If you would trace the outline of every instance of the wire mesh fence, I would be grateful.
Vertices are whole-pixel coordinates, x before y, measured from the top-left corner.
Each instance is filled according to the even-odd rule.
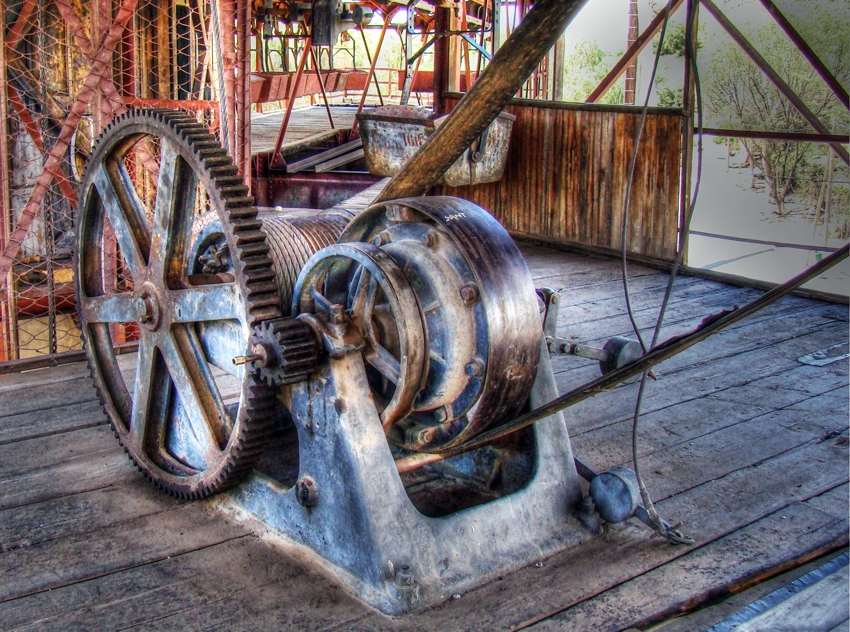
[[[178,0],[173,3],[133,0],[72,3],[67,0],[18,0],[5,3],[2,14],[5,94],[3,118],[5,122],[0,170],[4,197],[0,236],[0,362],[79,349],[81,342],[74,298],[73,243],[78,190],[94,140],[114,118],[130,107],[169,107],[184,109],[216,132],[220,129],[219,96],[221,89],[211,36],[210,4],[202,0]],[[142,145],[128,153],[128,171],[138,183],[137,191],[155,194],[156,147]],[[133,282],[126,277],[114,239],[105,239],[104,250],[115,261],[114,287],[123,289]]]

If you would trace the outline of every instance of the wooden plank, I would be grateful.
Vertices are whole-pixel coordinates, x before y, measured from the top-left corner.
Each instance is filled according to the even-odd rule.
[[[563,108],[551,103],[529,105],[514,102],[505,109],[516,116],[504,176],[499,182],[466,187],[442,188],[442,193],[466,198],[486,208],[508,229],[530,236],[619,250],[625,187],[640,110],[635,108],[615,111],[593,106],[590,111]],[[629,251],[669,262],[675,254],[677,224],[679,148],[681,141],[681,114],[673,112],[653,112],[648,116],[635,173],[630,209]],[[452,106],[458,102],[449,98],[446,103]]]
[[[23,388],[35,387],[89,376],[88,366],[84,361],[54,367],[42,368],[26,372],[5,374],[0,377],[0,394],[12,391],[18,391]]]
[[[109,422],[98,399],[90,401],[62,406],[56,406],[46,411],[42,410],[0,417],[0,445],[69,431],[103,425]]]
[[[87,533],[76,533],[54,540],[48,540],[23,549],[16,549],[0,554],[0,603],[21,597],[50,590],[176,556],[244,536],[245,530],[231,524],[219,513],[206,508],[200,502],[190,505],[115,524]]]
[[[37,411],[46,411],[56,406],[87,402],[96,399],[97,395],[92,382],[88,376],[82,376],[73,379],[40,385],[31,392],[36,396],[22,397],[19,390],[13,390],[0,393],[0,418],[23,413]]]
[[[104,425],[0,446],[0,480],[4,492],[0,496],[0,509],[24,505],[101,488],[141,476],[135,469],[120,446],[111,429]]]
[[[824,578],[815,584],[790,597],[775,607],[759,615],[737,627],[738,632],[776,632],[784,630],[818,630],[831,631],[847,621],[848,609],[850,602],[850,590],[848,584],[850,574],[847,565]]]
[[[760,385],[736,389],[750,396],[750,404],[725,400],[718,396],[696,398],[642,415],[639,453],[642,458],[660,451],[660,461],[669,456],[668,449],[690,442],[696,443],[691,447],[696,452],[709,435],[714,442],[719,439],[711,434],[724,429],[746,436],[748,429],[743,424],[765,425],[769,431],[789,440],[788,447],[805,441],[804,437],[817,438],[835,429],[826,430],[823,426],[841,423],[841,416],[822,410],[813,430],[809,422],[794,426],[789,438],[786,426],[797,425],[800,413],[793,406],[796,401],[779,408],[767,407],[759,397]],[[632,419],[627,419],[585,431],[579,429],[572,437],[573,450],[597,469],[605,469],[618,465],[630,466]],[[811,402],[832,402],[830,395],[837,393],[841,387],[814,397],[800,392],[795,393],[797,400]],[[662,464],[657,464],[657,474],[667,476],[670,470]],[[801,376],[792,371],[785,374],[789,383]],[[757,446],[755,452],[765,447]]]
[[[7,629],[67,630],[114,629],[136,626],[172,630],[183,629],[318,630],[356,619],[369,610],[334,583],[302,562],[249,535],[173,557],[0,604],[0,627]]]
[[[686,555],[566,610],[529,628],[537,632],[551,632],[573,630],[618,630],[634,626],[644,629],[654,623],[690,610],[730,592],[736,592],[847,544],[847,521],[797,502],[705,546],[689,550]],[[789,627],[785,626],[752,630],[804,630],[807,626]]]
[[[93,532],[106,527],[138,518],[171,510],[186,504],[153,488],[140,477],[135,477],[122,485],[108,487],[8,509],[0,510],[0,552],[33,547],[41,543]],[[0,567],[3,558],[0,553]]]
[[[646,413],[693,398],[752,382],[760,378],[777,375],[793,366],[798,366],[796,359],[803,351],[834,336],[833,332],[815,332],[806,336],[791,339],[782,343],[742,354],[743,361],[738,370],[725,358],[699,364],[699,355],[692,354],[688,360],[690,365],[687,369],[677,372],[674,379],[662,363],[659,371],[660,380],[648,382],[645,396],[644,409]],[[586,400],[568,409],[568,424],[571,428],[580,423],[582,428],[590,428],[629,418],[633,415],[637,384],[627,384],[601,396]],[[587,380],[579,378],[566,382],[558,376],[558,385],[562,392]],[[833,377],[837,383],[846,382],[846,374]]]
[[[323,173],[358,160],[364,156],[364,150],[361,148],[347,154],[334,158],[323,163],[316,165],[315,170],[318,173]]]
[[[360,138],[324,151],[299,161],[287,164],[287,173],[296,173],[338,156],[349,152],[354,149],[362,147],[362,139]]]

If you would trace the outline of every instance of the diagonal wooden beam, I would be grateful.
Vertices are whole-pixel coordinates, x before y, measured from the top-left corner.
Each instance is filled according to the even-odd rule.
[[[587,98],[586,103],[596,103],[601,100],[616,82],[625,72],[627,68],[637,57],[662,27],[666,10],[661,10],[653,19],[645,30],[640,35],[606,76]],[[670,17],[681,5],[684,0],[674,0],[669,11]]]
[[[848,93],[827,67],[823,63],[819,56],[813,51],[802,37],[775,5],[771,0],[761,0],[762,4],[813,67],[845,107],[850,110],[850,99]]]
[[[703,5],[756,65],[773,83],[780,92],[798,111],[809,124],[821,135],[830,135],[830,131],[790,87],[784,80],[755,49],[744,36],[731,22],[711,0],[701,0]],[[841,143],[829,143],[837,155],[845,164],[850,165],[850,155]]]
[[[61,128],[56,141],[48,155],[41,173],[38,177],[28,200],[22,211],[15,228],[7,241],[6,246],[0,257],[0,283],[5,284],[9,272],[31,225],[37,214],[44,197],[54,177],[52,171],[58,168],[69,146],[71,139],[97,88],[108,71],[107,63],[136,7],[138,0],[124,0],[94,59],[89,72]]]
[[[424,195],[506,106],[564,31],[568,23],[580,12],[587,0],[538,0],[498,51],[476,82],[444,121],[386,186],[375,202],[381,202],[399,198]]]

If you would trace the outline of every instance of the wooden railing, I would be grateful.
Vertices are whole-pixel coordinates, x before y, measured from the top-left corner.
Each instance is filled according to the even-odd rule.
[[[505,174],[502,180],[496,183],[443,189],[443,193],[466,198],[486,208],[514,234],[551,242],[580,245],[605,252],[619,251],[621,246],[623,209],[629,168],[640,117],[640,107],[591,105],[523,100],[514,100],[506,110],[517,117],[513,127]],[[637,159],[631,195],[627,249],[630,254],[669,262],[675,257],[678,225],[678,198],[682,127],[681,111],[673,109],[651,108],[648,113]],[[447,95],[447,108],[453,108],[459,100],[460,94]]]

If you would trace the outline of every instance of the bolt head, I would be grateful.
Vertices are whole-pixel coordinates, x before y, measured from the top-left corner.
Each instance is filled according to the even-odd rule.
[[[441,423],[445,422],[448,418],[448,413],[445,407],[440,407],[434,411],[434,417],[437,422]]]
[[[304,508],[312,508],[319,502],[319,493],[318,488],[314,480],[308,476],[303,476],[296,481],[295,491],[296,499]]]
[[[470,306],[477,302],[479,295],[477,285],[469,283],[460,288],[460,295],[463,302],[466,306]]]
[[[344,322],[344,306],[340,304],[334,304],[330,306],[329,311],[330,320],[335,324],[340,324]]]
[[[476,361],[472,361],[466,365],[466,372],[468,376],[472,377],[476,377],[482,375],[482,367],[480,363]]]

